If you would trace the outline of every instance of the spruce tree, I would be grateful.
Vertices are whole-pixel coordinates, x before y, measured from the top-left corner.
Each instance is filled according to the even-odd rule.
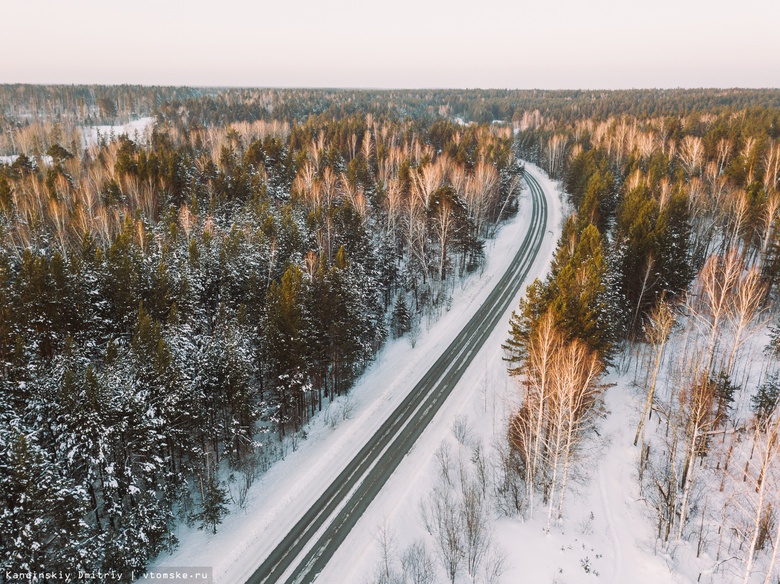
[[[411,330],[411,317],[408,310],[406,302],[405,294],[401,293],[399,295],[392,313],[391,320],[391,332],[394,339],[402,336]]]
[[[226,490],[220,486],[215,470],[212,470],[204,480],[203,478],[201,509],[195,516],[196,520],[201,522],[199,529],[209,529],[213,534],[217,534],[217,527],[228,512],[227,506],[229,499]]]
[[[69,477],[66,469],[53,458],[38,442],[37,434],[22,426],[20,420],[7,417],[0,419],[0,549],[3,550],[0,568],[19,571],[38,570],[42,566],[51,571],[62,570],[72,571],[92,569],[94,546],[89,541],[90,531],[84,520],[87,514],[88,502],[86,490]]]
[[[280,283],[273,282],[270,287],[267,299],[265,333],[265,351],[270,382],[274,390],[275,419],[280,436],[284,436],[284,430],[287,424],[292,423],[296,429],[300,426],[304,413],[304,399],[303,392],[309,388],[307,366],[307,316],[304,312],[304,300],[306,292],[306,284],[302,270],[296,265],[291,265],[284,273]]]
[[[528,341],[532,332],[542,315],[550,308],[556,327],[566,334],[568,340],[579,339],[583,341],[603,359],[608,360],[614,348],[616,325],[614,313],[610,303],[611,294],[609,278],[609,269],[601,235],[594,225],[589,225],[579,234],[575,218],[570,218],[565,225],[559,245],[554,257],[551,271],[544,283],[536,281],[528,288],[526,298],[522,300],[518,311],[512,315],[510,338],[504,346],[508,353],[506,358],[512,363],[518,363],[524,359]]]
[[[751,409],[758,419],[763,422],[769,418],[779,405],[780,395],[780,380],[776,374],[761,385],[755,395],[751,397]]]

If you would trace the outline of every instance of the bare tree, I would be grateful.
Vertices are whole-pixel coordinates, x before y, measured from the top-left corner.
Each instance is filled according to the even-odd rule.
[[[443,567],[451,583],[454,584],[456,577],[460,570],[464,555],[463,527],[458,506],[454,500],[450,489],[443,486],[437,486],[431,493],[427,501],[422,507],[423,522],[428,533],[432,536]]]
[[[747,175],[746,184],[752,183],[755,179],[755,172],[756,170],[754,165],[755,161],[754,153],[758,145],[755,136],[747,136],[744,140],[742,149],[740,153],[741,157],[747,162]]]
[[[513,516],[519,513],[524,513],[527,506],[526,496],[528,492],[525,480],[525,453],[521,454],[515,436],[518,430],[516,418],[513,418],[509,428],[510,442],[498,438],[493,445],[496,455],[494,471],[496,477],[493,483],[493,489],[496,504],[500,512],[508,516]]]
[[[558,374],[561,378],[560,391],[563,395],[562,403],[564,411],[565,438],[562,461],[563,466],[557,514],[558,521],[562,519],[564,502],[571,466],[579,446],[587,436],[587,430],[591,429],[596,414],[595,403],[603,391],[603,386],[597,383],[603,372],[603,365],[597,354],[580,341],[576,340],[567,345],[565,350],[559,354],[560,362],[557,368]]]
[[[410,584],[435,584],[436,580],[436,574],[433,560],[424,542],[419,540],[411,544],[405,549],[401,558],[401,562],[404,578],[404,580]]]
[[[654,309],[649,318],[646,332],[655,356],[652,378],[647,394],[645,404],[636,432],[633,445],[636,446],[641,433],[643,437],[641,450],[644,451],[644,436],[643,431],[645,422],[650,414],[655,394],[656,386],[666,344],[675,321],[674,313],[671,305],[663,299]]]
[[[602,390],[598,382],[604,368],[598,356],[579,340],[565,341],[562,333],[555,327],[553,314],[548,310],[531,333],[527,349],[527,357],[521,369],[525,374],[525,393],[521,409],[512,418],[510,436],[513,446],[522,459],[529,505],[529,517],[533,512],[533,502],[536,488],[541,487],[547,510],[547,525],[549,530],[553,517],[553,511],[557,509],[556,519],[560,520],[571,466],[579,446],[585,438],[593,420],[593,406]]]
[[[686,135],[683,139],[680,147],[679,156],[685,169],[689,177],[693,176],[701,169],[702,161],[704,154],[704,148],[702,139],[696,136],[690,135]]]
[[[691,386],[683,388],[681,399],[684,414],[686,443],[681,474],[681,481],[682,487],[679,499],[680,505],[678,514],[676,535],[677,539],[682,539],[683,531],[687,521],[690,508],[690,501],[695,483],[695,478],[697,469],[696,458],[702,454],[709,431],[713,428],[716,420],[712,413],[715,400],[714,385],[709,378],[699,374],[695,379]]]
[[[731,156],[733,146],[730,140],[726,138],[723,138],[718,141],[716,149],[717,151],[717,164],[718,174],[722,174],[725,170]]]
[[[467,478],[461,481],[461,510],[464,540],[464,553],[467,571],[471,576],[475,577],[487,552],[490,541],[490,535],[488,527],[487,505],[482,490],[477,482]]]
[[[419,201],[425,209],[429,208],[432,195],[438,188],[442,186],[444,178],[444,170],[445,166],[440,164],[428,164],[419,168],[416,172],[412,173],[412,188],[414,195]]]
[[[443,289],[447,275],[447,268],[449,263],[448,254],[448,249],[451,244],[451,240],[454,230],[454,223],[453,204],[450,198],[446,196],[441,196],[437,198],[436,207],[433,214],[432,229],[436,236],[439,246],[438,276],[437,281],[437,300],[441,300]]]
[[[762,280],[759,270],[754,267],[739,278],[733,289],[728,317],[732,328],[733,342],[726,366],[724,370],[728,377],[732,374],[738,351],[746,339],[749,327],[763,311],[762,307],[766,293],[766,286]]]
[[[528,516],[533,517],[536,486],[543,467],[543,460],[547,455],[547,429],[546,422],[550,406],[554,356],[561,349],[562,339],[555,327],[553,314],[549,312],[541,317],[539,324],[532,332],[528,347],[527,357],[521,370],[525,375],[525,393],[521,410],[513,417],[510,435],[513,439],[515,449],[523,455],[526,490],[526,499],[528,503]]]
[[[450,443],[445,440],[436,451],[435,455],[439,468],[439,479],[448,487],[452,487],[454,483],[452,476],[453,469],[452,466],[452,455]]]
[[[547,169],[552,177],[559,177],[561,172],[568,143],[566,136],[559,134],[554,134],[547,140],[546,149]]]
[[[505,573],[509,566],[508,566],[506,553],[502,550],[494,546],[491,547],[483,564],[483,582],[486,584],[500,584],[501,580],[501,576]]]
[[[385,519],[380,525],[376,534],[376,538],[380,551],[380,556],[375,579],[374,580],[376,584],[401,584],[401,579],[397,573],[395,567],[395,553],[397,545],[397,539],[395,534],[389,526]]]
[[[708,340],[707,354],[704,364],[704,374],[708,375],[712,372],[715,356],[719,341],[721,327],[728,317],[730,307],[732,292],[738,282],[743,266],[740,258],[736,252],[731,252],[725,257],[711,256],[704,265],[695,284],[693,294],[689,298],[688,306],[689,311],[700,325],[703,333]]]
[[[499,193],[498,189],[500,178],[494,166],[480,159],[475,168],[473,175],[469,177],[465,191],[465,199],[468,216],[472,219],[478,233],[482,234],[487,216],[496,205]]]
[[[761,246],[760,253],[762,258],[766,257],[775,223],[780,215],[780,192],[773,189],[767,191],[767,198],[762,216],[762,223],[761,227],[764,234],[761,241]]]
[[[771,507],[771,500],[778,502],[780,498],[780,469],[778,463],[780,456],[780,410],[777,406],[770,416],[757,422],[754,430],[752,452],[757,455],[759,464],[749,473],[744,476],[750,479],[749,483],[753,488],[754,494],[751,498],[753,511],[749,540],[745,558],[744,584],[749,583],[753,569],[755,557],[761,532],[766,530],[768,522],[764,519]],[[776,538],[772,543],[774,549],[772,556],[774,562],[780,542]]]

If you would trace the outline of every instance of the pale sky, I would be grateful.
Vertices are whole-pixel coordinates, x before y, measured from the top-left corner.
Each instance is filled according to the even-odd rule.
[[[780,87],[780,0],[643,0],[471,0],[400,0],[380,2],[372,0],[256,0],[0,0],[0,83],[126,83],[205,86],[328,87],[446,87],[545,88],[718,87]]]

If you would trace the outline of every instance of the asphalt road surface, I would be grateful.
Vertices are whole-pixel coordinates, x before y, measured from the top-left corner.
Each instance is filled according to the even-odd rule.
[[[521,287],[540,250],[547,226],[547,203],[542,187],[527,172],[525,178],[531,192],[532,214],[529,229],[510,266],[480,308],[425,375],[347,466],[249,578],[248,584],[275,584],[283,579],[286,584],[307,584],[313,582],[331,557],[428,425],[501,319]]]

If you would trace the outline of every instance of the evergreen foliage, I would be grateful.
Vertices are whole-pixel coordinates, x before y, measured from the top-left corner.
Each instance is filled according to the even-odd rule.
[[[777,90],[495,91],[369,91],[214,89],[0,85],[0,154],[18,156],[0,168],[0,568],[42,565],[72,569],[141,569],[149,558],[176,544],[171,527],[184,512],[213,532],[224,516],[227,500],[220,476],[251,461],[261,443],[299,431],[325,401],[346,392],[387,337],[407,334],[419,317],[443,306],[456,279],[482,265],[485,238],[517,208],[518,151],[564,179],[576,212],[566,224],[549,278],[534,283],[513,318],[508,357],[517,373],[542,315],[550,313],[566,344],[580,345],[607,361],[622,338],[640,339],[647,317],[661,299],[681,296],[714,246],[738,245],[760,268],[775,297],[780,279],[779,221],[768,214],[779,183],[770,163],[780,135],[780,94]],[[108,138],[85,150],[77,125],[120,122],[148,114],[157,120],[149,136]],[[727,409],[730,384],[722,383],[721,402]]]
[[[751,399],[751,408],[753,412],[760,421],[764,421],[769,418],[778,406],[778,401],[780,398],[780,381],[776,375],[769,378],[766,382],[759,386],[757,393]]]
[[[581,233],[577,233],[577,219],[571,216],[567,221],[553,260],[551,271],[544,282],[536,281],[529,286],[518,310],[513,313],[510,323],[510,337],[504,346],[508,352],[507,359],[511,364],[510,371],[516,371],[518,366],[526,357],[530,338],[543,315],[549,311],[552,315],[555,327],[564,333],[567,341],[580,339],[603,360],[608,360],[614,348],[616,326],[607,265],[602,238],[595,225],[589,224]]]
[[[392,313],[390,327],[393,338],[397,338],[402,336],[411,330],[411,316],[408,309],[405,297],[402,293],[398,298]]]
[[[282,451],[326,401],[347,393],[391,332],[400,335],[410,330],[414,318],[440,310],[458,278],[482,265],[484,240],[517,206],[519,172],[509,127],[458,125],[430,116],[424,96],[405,96],[411,114],[401,116],[386,93],[375,103],[364,94],[348,105],[352,92],[271,92],[272,101],[244,102],[244,90],[194,90],[171,88],[1,86],[0,91],[0,153],[18,155],[11,164],[0,164],[0,516],[0,568],[141,569],[150,558],[177,544],[172,527],[185,517],[214,533],[230,506],[223,480],[232,470],[250,468],[261,451]],[[85,149],[78,124],[112,123],[153,114],[158,123],[144,136],[107,136]],[[394,317],[388,313],[393,297],[409,303]]]

